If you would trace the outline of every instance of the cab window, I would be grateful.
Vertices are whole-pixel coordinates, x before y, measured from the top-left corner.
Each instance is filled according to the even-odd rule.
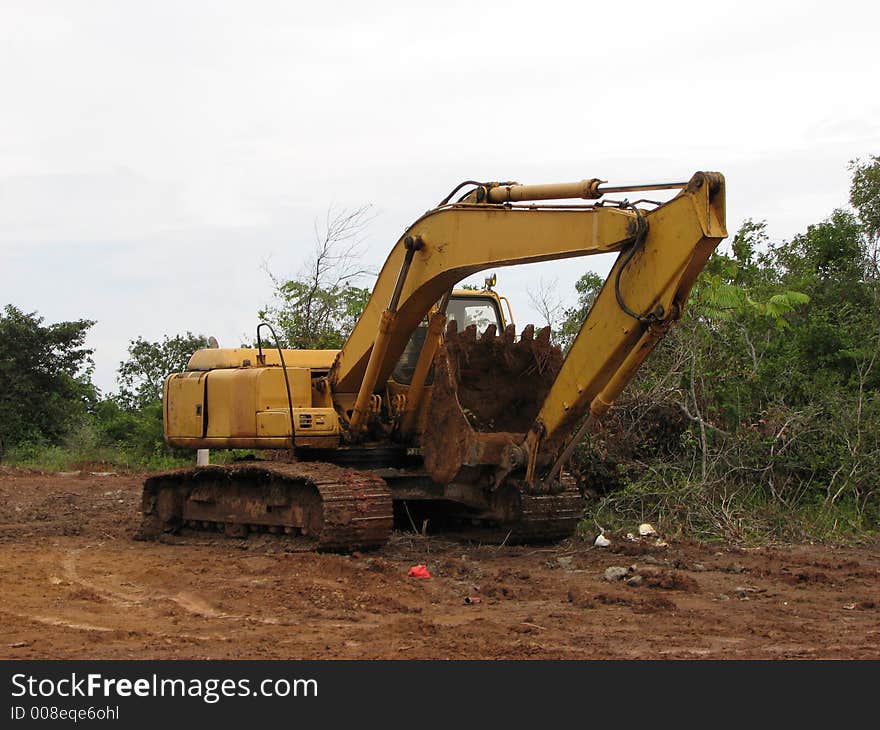
[[[502,327],[500,314],[495,301],[487,297],[452,297],[447,306],[447,321],[454,320],[457,324],[459,333],[463,331],[469,326],[476,325],[478,334],[483,333],[490,324],[494,324],[499,331]],[[400,384],[407,385],[411,383],[413,375],[427,332],[427,321],[423,320],[413,333],[392,374],[394,381]],[[426,380],[426,384],[433,383],[433,367]]]
[[[478,334],[484,332],[489,325],[494,324],[500,332],[502,328],[500,315],[495,300],[488,298],[469,297],[465,298],[451,298],[447,307],[447,321],[456,321],[459,333],[472,325],[476,325]]]

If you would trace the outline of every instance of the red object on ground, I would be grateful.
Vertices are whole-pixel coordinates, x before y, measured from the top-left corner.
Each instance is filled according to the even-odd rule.
[[[421,564],[413,566],[409,569],[408,575],[409,577],[420,578],[432,578],[426,566]]]

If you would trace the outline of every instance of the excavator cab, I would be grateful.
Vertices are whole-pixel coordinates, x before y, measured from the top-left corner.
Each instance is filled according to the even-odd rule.
[[[498,331],[502,331],[508,324],[503,315],[499,297],[495,292],[485,291],[456,290],[450,299],[446,309],[447,322],[455,321],[459,330],[463,330],[472,325],[476,326],[478,331],[483,332],[490,325],[494,325]]]
[[[482,333],[491,325],[501,332],[510,323],[504,316],[502,306],[503,297],[490,290],[455,289],[446,304],[446,314],[447,322],[456,322],[460,330],[464,330],[470,326],[474,326]],[[392,373],[392,380],[399,385],[407,385],[411,383],[418,359],[428,335],[429,320],[426,316],[413,332]],[[427,375],[426,386],[433,381],[433,371]],[[442,302],[433,311],[437,312]]]

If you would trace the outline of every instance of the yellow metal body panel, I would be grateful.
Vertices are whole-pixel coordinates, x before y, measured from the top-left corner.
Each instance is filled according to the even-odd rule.
[[[282,368],[278,367],[255,368],[257,374],[257,404],[259,412],[282,408],[287,410],[289,406],[287,398],[287,386]],[[301,407],[309,407],[313,406],[312,395],[311,372],[308,368],[296,367],[287,367],[287,380],[290,387],[291,403],[294,408]]]
[[[333,408],[302,408],[294,407],[293,412],[293,422],[297,445],[309,445],[307,440],[317,438],[335,437],[337,443],[340,432],[338,416]],[[260,438],[290,437],[291,421],[289,410],[285,408],[258,412],[257,417],[257,431]]]
[[[279,410],[270,410],[257,413],[257,435],[261,438],[282,436],[290,439],[291,421],[288,409]]]
[[[182,448],[282,448],[290,446],[291,426],[287,387],[282,368],[269,366],[218,369],[207,372],[193,371],[169,376],[165,382],[164,401],[166,405],[164,429],[167,443]],[[302,367],[288,367],[287,371],[297,445],[326,448],[338,445],[340,429],[335,408],[319,403],[313,408],[312,370]]]
[[[289,449],[291,445],[290,437],[264,438],[258,438],[253,436],[237,438],[228,437],[202,438],[189,438],[170,435],[166,434],[165,439],[169,446],[180,449]]]
[[[204,426],[204,398],[206,373],[188,372],[169,376],[165,381],[163,394],[165,433],[172,433],[189,438],[202,438]]]
[[[204,371],[218,369],[258,366],[258,350],[253,348],[214,348],[198,350],[192,355],[187,365],[187,371],[198,370]],[[289,367],[300,367],[318,370],[329,370],[338,352],[337,350],[298,350],[282,349],[285,365]],[[281,362],[277,348],[264,348],[265,365],[280,365]]]
[[[253,436],[256,432],[257,392],[257,380],[261,373],[260,369],[244,369],[234,369],[214,370],[209,373],[207,380],[207,397],[208,419],[206,433],[206,437],[238,437]]]

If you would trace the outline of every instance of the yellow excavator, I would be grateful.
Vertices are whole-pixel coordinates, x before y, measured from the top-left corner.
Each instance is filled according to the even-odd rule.
[[[256,348],[206,349],[193,353],[185,372],[168,375],[164,385],[164,426],[166,442],[175,447],[264,449],[275,458],[217,466],[202,466],[151,476],[144,484],[141,535],[147,539],[189,528],[221,530],[236,538],[253,531],[293,533],[317,549],[342,551],[380,546],[388,540],[397,510],[421,507],[420,513],[490,525],[514,542],[552,540],[571,535],[584,510],[580,490],[566,469],[573,448],[592,430],[672,323],[680,317],[695,280],[725,234],[725,179],[717,172],[697,172],[688,182],[611,186],[596,178],[573,183],[529,185],[467,181],[415,222],[396,243],[379,274],[365,310],[341,350],[293,350],[265,345],[258,326]],[[552,343],[549,328],[515,331],[509,303],[488,285],[484,291],[454,289],[457,282],[486,269],[605,253],[619,254],[566,356]],[[658,190],[674,191],[668,201],[610,199]]]

